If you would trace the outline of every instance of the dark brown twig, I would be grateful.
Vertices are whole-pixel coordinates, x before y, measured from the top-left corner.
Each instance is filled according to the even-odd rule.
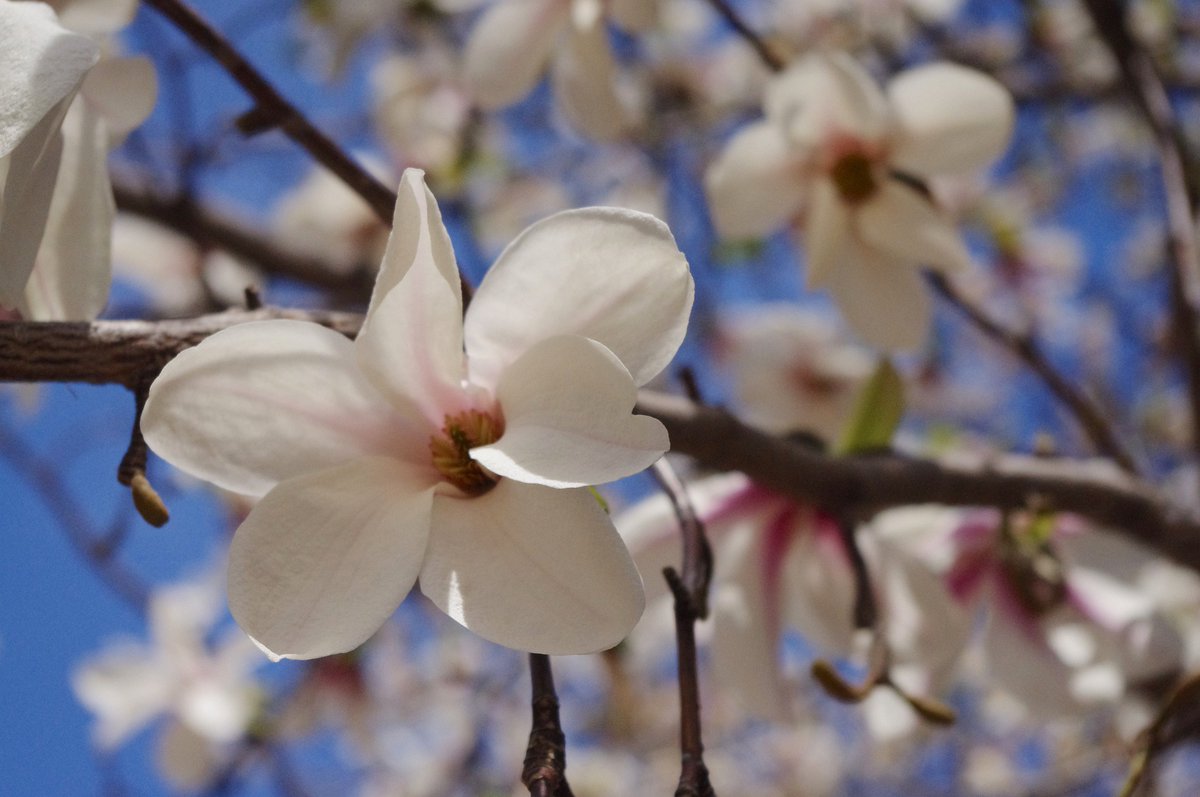
[[[740,16],[733,8],[727,0],[709,0],[710,4],[726,22],[733,29],[755,50],[763,64],[774,72],[782,71],[786,65],[785,61],[771,49],[764,39],[757,34]]]
[[[714,797],[703,754],[697,656],[694,623],[708,615],[708,596],[713,564],[711,548],[683,483],[665,456],[654,465],[653,473],[670,501],[680,524],[682,541],[682,575],[673,568],[665,568],[663,574],[673,594],[676,633],[678,685],[680,700],[680,727],[681,773],[675,797]]]
[[[1060,373],[1046,357],[1031,337],[1005,328],[960,294],[943,276],[930,273],[927,278],[938,294],[964,314],[985,335],[1014,354],[1034,372],[1057,399],[1070,411],[1098,452],[1113,459],[1124,471],[1135,475],[1139,472],[1133,457],[1121,442],[1098,406]]]
[[[565,775],[566,762],[565,737],[560,724],[558,703],[549,655],[530,653],[529,658],[532,692],[531,700],[532,724],[522,774],[522,782],[529,790],[532,797],[573,797]]]
[[[118,468],[118,482],[131,488],[132,501],[140,516],[152,526],[161,527],[169,521],[169,513],[164,503],[147,479],[146,472],[148,449],[140,428],[140,422],[150,385],[160,368],[156,367],[144,375],[131,387],[135,401],[135,414],[132,426],[130,442]]]
[[[269,81],[239,53],[225,37],[180,0],[145,0],[146,4],[157,10],[199,47],[213,57],[240,86],[251,96],[256,104],[250,113],[256,121],[254,133],[272,127],[279,129],[320,163],[327,167],[365,200],[384,224],[391,225],[396,195],[356,162],[331,139],[319,130],[296,108],[281,96]]]

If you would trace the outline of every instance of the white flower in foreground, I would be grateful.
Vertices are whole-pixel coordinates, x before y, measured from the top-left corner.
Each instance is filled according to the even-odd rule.
[[[627,114],[615,90],[616,64],[608,41],[607,20],[630,32],[644,31],[654,25],[657,12],[656,0],[498,0],[476,23],[465,50],[465,78],[470,93],[480,106],[491,111],[515,103],[530,93],[536,85],[548,61],[552,61],[551,75],[557,99],[567,119],[578,129],[600,140],[616,139],[627,126]]]
[[[214,578],[176,585],[155,592],[149,603],[150,644],[128,642],[110,647],[75,670],[71,684],[80,702],[97,716],[93,735],[98,748],[110,752],[162,714],[171,718],[160,739],[160,760],[167,765],[166,775],[189,785],[202,785],[204,772],[213,773],[222,748],[243,738],[259,707],[262,695],[249,674],[263,659],[244,635],[231,628],[212,649],[205,640],[222,608],[219,584]],[[213,766],[198,767],[203,761]]]
[[[60,127],[69,106],[85,74],[98,59],[98,48],[89,38],[72,33],[57,23],[53,10],[40,3],[0,0],[0,265],[0,318],[5,310],[16,310],[23,301],[23,294],[45,226],[63,149]]]
[[[403,177],[393,230],[362,330],[355,342],[315,324],[289,321],[254,322],[222,331],[172,361],[151,388],[141,426],[150,445],[169,462],[229,490],[263,496],[235,535],[230,554],[229,595],[233,615],[247,632],[276,657],[308,658],[347,651],[361,644],[384,622],[414,585],[451,617],[485,638],[513,648],[554,654],[596,651],[619,643],[640,615],[644,601],[638,573],[607,516],[586,486],[624,477],[647,467],[669,447],[664,427],[655,419],[631,414],[637,389],[669,363],[684,335],[694,289],[686,263],[664,223],[644,214],[605,207],[563,212],[530,227],[505,250],[479,287],[464,319],[455,259],[435,201],[416,170]]]
[[[868,342],[885,349],[912,349],[923,341],[930,318],[929,301],[918,270],[925,266],[949,273],[970,263],[966,247],[950,220],[923,194],[896,175],[922,179],[983,168],[997,158],[1007,146],[1013,122],[1013,102],[1004,87],[986,75],[953,64],[935,63],[901,73],[881,92],[866,72],[845,54],[809,56],[775,78],[767,88],[764,120],[739,131],[707,173],[706,185],[717,230],[726,238],[762,237],[801,213],[804,219],[807,281],[810,288],[828,289],[853,329]]]

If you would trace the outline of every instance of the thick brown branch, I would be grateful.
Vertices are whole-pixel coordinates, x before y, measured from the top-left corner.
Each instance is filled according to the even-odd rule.
[[[1172,506],[1148,485],[1129,477],[1088,474],[1076,461],[1011,457],[972,463],[942,463],[891,454],[840,458],[821,454],[746,426],[724,411],[698,406],[687,399],[645,391],[639,397],[638,411],[658,418],[668,429],[673,449],[716,471],[739,470],[776,492],[838,512],[852,510],[860,512],[923,503],[1015,509],[1027,508],[1034,499],[1058,510],[1072,512],[1119,531],[1183,565],[1200,571],[1200,520]],[[229,312],[183,321],[101,321],[90,323],[0,322],[0,381],[35,382],[69,382],[134,385],[167,357],[230,325],[274,317],[312,320],[351,336],[361,324],[361,316],[343,313],[261,310]]]
[[[522,772],[522,781],[533,797],[573,797],[570,787],[565,776],[566,761],[565,748],[565,737],[560,724],[558,703],[549,656],[531,653],[529,657],[532,692],[531,699],[532,725]]]
[[[332,171],[367,202],[384,224],[390,225],[397,196],[351,158],[334,142],[319,130],[276,90],[233,46],[224,36],[180,0],[145,0],[146,4],[160,12],[199,47],[213,57],[226,71],[256,102],[253,112],[259,130],[276,127],[308,152],[312,157]]]

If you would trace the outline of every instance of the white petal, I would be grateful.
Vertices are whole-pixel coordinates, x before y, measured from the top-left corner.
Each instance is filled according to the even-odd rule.
[[[806,286],[815,289],[824,288],[830,285],[835,271],[840,268],[849,255],[853,245],[851,241],[851,217],[848,209],[839,196],[836,188],[829,180],[821,179],[814,183],[810,207],[806,216],[804,232]]]
[[[178,715],[190,728],[211,741],[228,743],[236,741],[246,733],[257,710],[256,694],[249,683],[224,683],[215,678],[200,678],[181,695],[177,707]]]
[[[98,48],[89,38],[69,32],[59,25],[52,10],[43,3],[0,2],[0,157],[11,154],[20,142],[58,105],[73,94],[84,75],[98,58]]]
[[[819,528],[811,511],[801,511],[795,517],[794,541],[787,550],[780,576],[783,589],[782,608],[784,622],[799,631],[819,649],[829,655],[846,655],[852,651],[855,630],[853,622],[856,593],[856,584],[844,546],[832,527]]]
[[[768,119],[784,128],[788,139],[793,145],[807,147],[828,144],[835,139],[848,136],[865,143],[880,142],[886,133],[890,122],[890,111],[885,97],[869,74],[848,54],[840,52],[813,55],[802,59],[768,83],[763,108]]]
[[[170,784],[178,790],[198,791],[209,785],[221,770],[218,754],[211,741],[203,737],[180,721],[173,720],[166,725],[158,739],[155,757],[156,764]]]
[[[115,748],[169,707],[172,692],[177,686],[178,673],[169,670],[162,659],[154,657],[149,650],[141,646],[121,645],[107,650],[99,656],[88,661],[73,673],[71,679],[72,688],[81,703],[97,716],[93,735],[98,748],[108,751]]]
[[[594,339],[610,349],[630,371],[636,384],[643,385],[667,365],[683,339],[695,289],[686,263],[665,223],[647,214],[616,208],[588,208],[559,213],[529,227],[508,246],[480,284],[465,320],[465,336],[472,381],[495,386],[501,372],[534,344],[554,335],[575,334]]]
[[[709,168],[705,177],[705,185],[713,221],[720,236],[729,239],[757,238],[780,228],[800,211],[805,201],[807,185],[803,155],[788,144],[779,125],[769,121],[748,125],[731,138],[720,156]]]
[[[496,393],[505,417],[505,432],[496,443],[471,450],[471,457],[498,475],[553,487],[572,487],[605,483],[642,471],[670,448],[666,430],[655,418],[632,414],[638,391],[625,367],[605,346],[580,336],[559,336],[537,343],[503,373]]]
[[[890,82],[887,89],[897,127],[892,139],[891,162],[895,168],[916,176],[959,172],[987,167],[1005,151],[1012,134],[1015,116],[1012,97],[1004,86],[986,74],[950,63],[934,63],[905,71]]]
[[[472,31],[466,47],[464,72],[467,89],[477,104],[486,109],[496,109],[516,102],[531,91],[538,79],[561,30],[568,22],[571,4],[555,0],[501,0],[484,12]]]
[[[109,131],[115,138],[113,145],[123,136],[141,124],[153,110],[157,96],[157,79],[153,63],[146,57],[130,58],[112,58],[103,60],[92,69],[84,80],[81,91],[85,99],[104,119]]]
[[[555,95],[566,118],[576,129],[600,141],[610,141],[618,138],[627,126],[626,112],[615,92],[616,66],[609,45],[603,17],[595,18],[585,29],[572,25],[554,60],[552,73]]]
[[[888,180],[883,183],[875,195],[854,211],[856,228],[864,242],[881,253],[894,257],[899,264],[932,268],[948,273],[967,268],[970,263],[970,256],[960,235],[948,218],[937,208],[914,190],[896,181]]]
[[[62,24],[75,31],[90,34],[101,34],[114,33],[128,25],[132,21],[138,6],[137,0],[57,0],[52,4],[57,8]]]
[[[248,323],[223,330],[176,357],[152,385],[142,419],[142,430],[152,449],[175,466],[226,489],[249,495],[261,495],[281,481],[370,453],[427,452],[428,432],[395,412],[355,367],[353,344],[339,334],[310,323],[280,320]]]
[[[420,577],[421,590],[450,617],[486,639],[511,648],[555,655],[589,653],[610,648],[620,642],[637,622],[645,603],[640,578],[617,532],[593,495],[587,489],[559,490],[504,479],[489,492],[476,498],[436,497],[429,546]]]
[[[989,619],[983,638],[983,650],[986,657],[990,681],[1010,694],[1037,716],[1046,718],[1068,716],[1080,708],[1072,695],[1071,686],[1072,671],[1049,647],[1042,638],[1032,638],[998,607]]]
[[[230,610],[241,627],[275,657],[305,659],[349,651],[366,641],[394,611],[416,581],[427,545],[434,483],[425,471],[383,457],[367,458],[280,483],[258,503],[236,533],[229,552],[228,590]]]
[[[930,299],[917,269],[895,264],[872,250],[855,245],[830,275],[828,288],[851,329],[867,343],[884,351],[915,350],[922,345],[927,335],[932,311]]]
[[[760,718],[781,719],[787,715],[788,702],[780,671],[779,630],[779,605],[771,607],[765,591],[765,560],[762,543],[766,535],[759,528],[749,525],[729,534],[717,555],[723,575],[713,591],[713,630],[712,649],[714,672],[725,687],[730,689],[744,707]]]
[[[111,242],[113,221],[116,213],[107,167],[108,135],[104,122],[85,102],[73,103],[63,127],[63,153],[41,247],[25,290],[24,317],[30,320],[51,321],[84,321],[97,318],[107,302],[111,279]]]

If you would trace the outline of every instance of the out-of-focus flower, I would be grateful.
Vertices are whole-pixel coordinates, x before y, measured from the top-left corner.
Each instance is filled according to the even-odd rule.
[[[267,650],[279,657],[309,658],[350,650],[368,639],[415,584],[445,613],[487,639],[521,650],[575,654],[608,648],[620,641],[639,617],[644,603],[638,574],[611,522],[587,487],[645,469],[667,449],[666,430],[655,419],[632,414],[637,388],[668,364],[684,336],[694,290],[686,262],[665,225],[650,215],[595,207],[558,214],[531,227],[510,245],[481,282],[464,320],[456,262],[435,201],[417,171],[409,170],[402,181],[394,228],[364,324],[356,342],[315,324],[285,321],[244,324],[218,333],[170,362],[151,388],[141,424],[148,443],[171,463],[229,490],[263,496],[235,535],[230,554],[229,591],[234,618]]]
[[[52,183],[41,189],[51,191],[44,227],[34,227],[40,240],[29,239],[27,245],[37,247],[35,264],[17,293],[10,293],[11,286],[0,284],[0,305],[8,305],[26,318],[38,320],[90,320],[100,313],[107,301],[111,278],[111,239],[115,208],[107,167],[108,151],[120,144],[126,134],[143,121],[153,108],[157,92],[154,70],[148,59],[105,56],[87,73],[61,124],[61,151]],[[95,37],[103,53],[112,49],[107,37],[129,22],[136,4],[122,1],[93,3],[76,1],[55,3],[64,24]]]
[[[59,24],[52,9],[41,3],[0,0],[0,264],[0,312],[18,310],[23,305],[25,289],[45,227],[55,183],[62,162],[63,142],[60,126],[84,77],[99,57],[99,48],[89,38],[71,32]]]
[[[865,350],[839,338],[835,321],[791,305],[778,304],[748,309],[729,318],[720,328],[717,356],[730,367],[742,419],[773,434],[806,430],[831,444],[850,418],[856,396],[875,368],[874,359]]]
[[[72,678],[72,686],[80,701],[97,716],[93,739],[102,750],[112,751],[162,714],[171,718],[159,741],[159,758],[167,776],[185,786],[200,787],[210,778],[228,747],[244,737],[261,704],[261,692],[249,675],[262,657],[247,637],[231,625],[212,648],[205,640],[223,608],[219,579],[208,578],[171,586],[154,593],[149,603],[150,643],[127,642],[113,645],[78,668]]]
[[[817,0],[804,3],[782,3],[777,5],[773,29],[778,30],[781,37],[804,50],[818,45],[852,48],[880,40],[895,49],[906,47],[921,25],[935,25],[948,22],[962,7],[962,0]]]
[[[707,174],[706,183],[715,224],[722,235],[731,238],[762,236],[802,213],[805,221],[806,276],[809,287],[829,290],[852,328],[868,342],[883,349],[913,349],[923,341],[932,311],[918,269],[924,265],[948,273],[965,267],[971,259],[954,225],[925,195],[907,181],[982,168],[997,158],[1007,146],[1013,122],[1013,102],[1004,87],[984,74],[948,63],[930,64],[900,73],[882,93],[861,67],[845,54],[808,56],[774,79],[766,90],[765,119],[737,133]]]
[[[426,169],[437,179],[445,181],[455,178],[464,144],[464,129],[470,116],[470,103],[456,77],[456,65],[448,47],[430,44],[413,54],[396,54],[382,60],[372,69],[371,80],[373,95],[373,117],[375,128],[391,151],[394,163]]]
[[[1063,716],[1097,704],[1112,703],[1122,697],[1127,683],[1149,680],[1173,673],[1182,663],[1182,645],[1177,633],[1148,596],[1139,591],[1128,575],[1153,557],[1117,537],[1085,526],[1066,516],[1014,515],[1005,520],[992,511],[963,514],[957,523],[933,525],[912,517],[891,523],[885,532],[897,550],[906,552],[908,562],[940,574],[946,591],[938,602],[954,602],[968,618],[987,608],[987,621],[981,640],[988,684],[1002,689],[1039,717]]]
[[[646,30],[654,24],[657,11],[655,0],[497,0],[478,20],[468,42],[465,57],[465,77],[470,94],[481,107],[490,110],[505,107],[525,97],[537,83],[548,61],[552,61],[551,74],[557,99],[566,118],[579,130],[602,141],[618,137],[628,126],[628,114],[616,91],[617,66],[608,42],[607,21],[633,33]]]

